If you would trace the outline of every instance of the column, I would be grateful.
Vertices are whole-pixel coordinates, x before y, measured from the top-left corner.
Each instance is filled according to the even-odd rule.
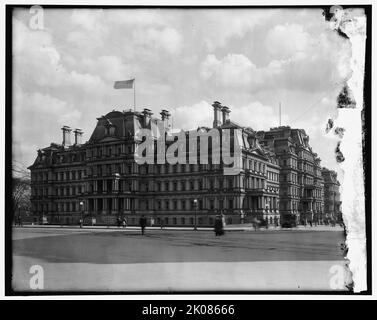
[[[112,204],[113,211],[117,212],[118,210],[118,203],[117,198],[112,198],[113,206]]]

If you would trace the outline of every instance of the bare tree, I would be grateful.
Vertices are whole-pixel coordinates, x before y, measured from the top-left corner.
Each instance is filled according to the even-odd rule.
[[[21,210],[25,212],[26,211],[30,211],[31,205],[30,197],[31,195],[31,183],[30,174],[28,170],[21,164],[15,161],[12,166],[12,188],[13,210],[15,217],[17,213],[21,215]]]

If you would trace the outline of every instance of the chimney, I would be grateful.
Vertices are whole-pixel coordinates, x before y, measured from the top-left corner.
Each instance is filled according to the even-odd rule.
[[[221,103],[217,101],[215,101],[212,105],[214,109],[214,115],[213,128],[215,128],[219,126],[221,126],[221,116],[220,118]]]
[[[81,145],[82,143],[82,139],[83,131],[80,129],[76,128],[74,132],[75,136],[75,145]]]
[[[229,123],[229,113],[231,112],[229,108],[225,106],[223,106],[221,110],[222,114],[223,124],[227,123],[228,121]]]
[[[169,117],[172,115],[166,110],[162,110],[161,113],[160,112],[162,123],[163,121],[165,131],[169,131],[170,130],[169,123]]]
[[[62,143],[63,147],[67,147],[71,145],[71,133],[72,129],[68,126],[64,126],[62,127],[63,135],[63,141]]]
[[[147,127],[150,121],[152,114],[153,114],[150,109],[144,108],[142,112],[143,116],[143,126],[146,127]]]

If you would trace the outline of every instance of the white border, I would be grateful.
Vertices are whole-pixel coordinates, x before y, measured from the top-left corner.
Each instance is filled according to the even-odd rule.
[[[10,300],[82,300],[86,299],[97,300],[158,300],[162,299],[171,300],[194,299],[211,300],[213,299],[230,301],[235,300],[250,300],[248,299],[261,300],[282,299],[315,300],[319,299],[330,300],[336,299],[347,300],[375,299],[377,295],[374,290],[373,296],[357,295],[285,295],[217,295],[213,294],[207,295],[105,295],[86,296],[84,295],[76,296],[40,296],[24,297],[16,296],[4,297],[4,252],[2,251],[0,257],[0,271],[1,275],[0,282],[0,293],[1,299]],[[252,1],[217,1],[182,1],[178,2],[170,1],[132,1],[128,0],[127,5],[188,5],[191,6],[196,5],[200,6],[219,5],[229,6],[242,5],[305,5],[330,5],[329,2],[289,1]],[[44,0],[42,4],[87,5],[126,5],[124,1],[90,1],[82,1],[78,2],[73,0],[58,1]],[[4,179],[5,157],[4,152],[0,152],[0,159],[1,166],[0,175],[1,182],[0,189],[0,202],[2,213],[2,221],[4,221]],[[2,76],[2,83],[0,97],[1,101],[5,102],[5,86],[4,82],[5,76],[5,50],[4,46],[0,54]],[[373,236],[377,226],[376,219],[372,219],[372,261],[376,261],[376,236]],[[340,5],[362,5],[369,4],[364,1],[358,0],[350,1],[345,0],[341,1],[333,1],[331,5],[339,4]],[[376,72],[376,63],[372,64],[372,102],[376,100],[377,88],[373,80],[373,76]],[[0,10],[1,17],[5,17],[5,4],[19,4],[19,1],[10,0],[2,3]],[[0,229],[0,246],[4,251],[4,223]],[[1,43],[5,44],[5,23],[1,23]],[[5,129],[0,136],[0,143],[5,147]],[[377,288],[377,282],[376,275],[372,275],[372,288]],[[376,173],[372,170],[372,191],[376,180]],[[376,122],[376,115],[372,111],[371,128]],[[372,6],[372,21],[376,21],[375,6]],[[4,125],[5,122],[5,108],[0,117]],[[375,22],[372,26],[372,34],[377,34]],[[37,5],[42,3],[32,0],[27,3]],[[373,130],[370,134],[372,141],[376,138]],[[372,202],[372,212],[376,211],[376,205]],[[372,54],[376,45],[372,39]],[[372,148],[372,158],[377,155]]]

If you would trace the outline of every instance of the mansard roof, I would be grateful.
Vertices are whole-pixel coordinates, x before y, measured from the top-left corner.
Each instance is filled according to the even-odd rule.
[[[123,139],[134,135],[134,131],[135,132],[142,127],[142,121],[140,112],[134,112],[130,111],[122,112],[113,110],[105,115],[99,117],[95,128],[89,140],[89,143],[96,143],[101,141],[106,138],[109,138],[115,140],[119,139]]]

